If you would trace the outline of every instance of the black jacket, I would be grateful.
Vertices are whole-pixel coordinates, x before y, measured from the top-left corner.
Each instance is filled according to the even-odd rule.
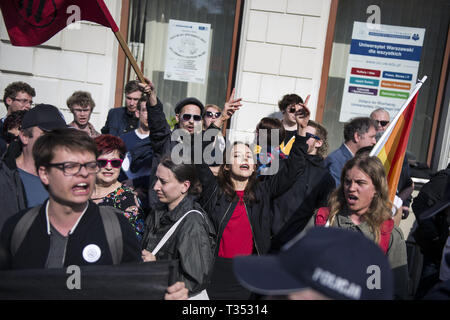
[[[147,230],[143,242],[143,247],[151,252],[158,244],[163,237],[176,222],[187,212],[194,209],[201,212],[203,216],[195,212],[188,214],[178,226],[175,231],[156,255],[158,260],[179,260],[178,275],[177,280],[185,282],[186,286],[191,293],[197,293],[206,287],[207,282],[212,266],[213,261],[214,239],[214,231],[211,223],[208,217],[199,204],[195,202],[192,196],[188,195],[182,200],[174,210],[168,211],[167,206],[160,207],[148,215],[146,222]]]
[[[110,109],[108,113],[106,122],[103,128],[101,128],[101,134],[111,134],[117,137],[133,129],[137,129],[138,125],[138,120],[133,114],[129,114],[126,107],[122,107],[118,108],[114,108]],[[129,127],[129,123],[134,123],[134,128]]]
[[[27,202],[25,190],[17,168],[15,159],[21,151],[21,148],[18,142],[13,142],[4,155],[2,161],[0,161],[0,202],[1,206],[0,217],[0,230],[1,230],[6,220],[10,217],[27,207]]]
[[[305,137],[297,136],[290,153],[289,158],[276,174],[262,182],[258,181],[255,188],[255,194],[257,202],[252,203],[244,202],[251,226],[254,243],[255,252],[259,255],[267,253],[269,250],[271,242],[270,238],[273,219],[273,199],[286,192],[296,180],[291,178],[300,176],[305,167],[305,158],[307,146]],[[222,191],[214,175],[205,163],[196,165],[203,188],[199,202],[211,218],[217,233],[216,248],[216,256],[219,250],[219,246],[223,232],[236,207],[238,199],[237,197],[230,201],[229,197]]]
[[[306,155],[306,159],[304,172],[297,177],[293,186],[285,193],[274,200],[274,219],[272,229],[273,234],[271,251],[278,251],[282,245],[289,241],[296,235],[301,232],[317,208],[327,206],[328,198],[330,194],[335,188],[335,181],[327,169],[323,165],[323,157],[316,155]]]
[[[112,265],[113,263],[102,220],[100,215],[98,206],[94,203],[90,201],[89,206],[74,231],[69,237],[67,243],[64,267],[71,265],[83,266],[86,265]],[[7,257],[9,261],[9,267],[6,269],[40,269],[45,268],[50,246],[50,237],[47,232],[47,222],[45,210],[47,200],[42,206],[40,211],[15,255]],[[121,227],[123,243],[123,248],[122,263],[129,262],[137,262],[141,261],[141,254],[140,245],[134,231],[125,217],[117,213]],[[15,227],[19,220],[28,210],[23,210],[9,219],[5,224],[0,236],[0,244],[3,248],[2,252],[10,252],[12,234]],[[96,244],[101,250],[101,256],[95,263],[89,263],[83,259],[83,249],[90,244]]]

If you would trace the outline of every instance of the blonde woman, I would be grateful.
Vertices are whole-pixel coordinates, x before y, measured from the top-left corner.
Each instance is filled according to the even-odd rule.
[[[302,233],[314,226],[335,227],[359,232],[378,243],[388,258],[392,269],[394,273],[396,298],[405,298],[407,291],[407,281],[408,277],[406,249],[406,245],[401,230],[393,224],[391,210],[392,204],[389,200],[387,181],[383,165],[377,157],[361,156],[350,159],[343,168],[340,180],[341,185],[331,194],[328,208],[320,208],[310,220]]]

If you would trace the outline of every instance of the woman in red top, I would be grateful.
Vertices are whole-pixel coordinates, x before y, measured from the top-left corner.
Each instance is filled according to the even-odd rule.
[[[215,255],[216,257],[210,284],[207,290],[211,299],[250,299],[250,293],[239,284],[234,276],[232,268],[232,258],[239,255],[264,254],[268,252],[270,245],[272,218],[272,199],[287,191],[294,182],[292,178],[298,176],[304,168],[306,149],[306,128],[310,113],[307,106],[298,104],[296,115],[298,125],[297,136],[289,158],[277,173],[264,181],[257,181],[256,165],[254,154],[249,145],[241,142],[236,142],[225,149],[225,161],[220,167],[217,179],[211,172],[206,164],[197,165],[203,189],[199,202],[208,214],[213,222],[217,232],[217,237]]]

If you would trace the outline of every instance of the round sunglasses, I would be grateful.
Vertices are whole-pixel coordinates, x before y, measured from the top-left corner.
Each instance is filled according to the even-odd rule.
[[[97,159],[98,166],[101,168],[102,168],[106,167],[109,162],[113,168],[120,168],[122,164],[123,160],[121,159]]]
[[[217,118],[221,116],[221,112],[217,112],[215,113],[210,111],[206,111],[205,115],[207,116],[205,117],[210,117],[211,119],[214,115],[215,118]]]

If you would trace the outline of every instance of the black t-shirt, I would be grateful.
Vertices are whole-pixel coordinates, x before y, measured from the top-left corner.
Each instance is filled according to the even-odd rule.
[[[296,134],[297,130],[285,130],[285,134],[284,145],[286,145],[295,134]]]

